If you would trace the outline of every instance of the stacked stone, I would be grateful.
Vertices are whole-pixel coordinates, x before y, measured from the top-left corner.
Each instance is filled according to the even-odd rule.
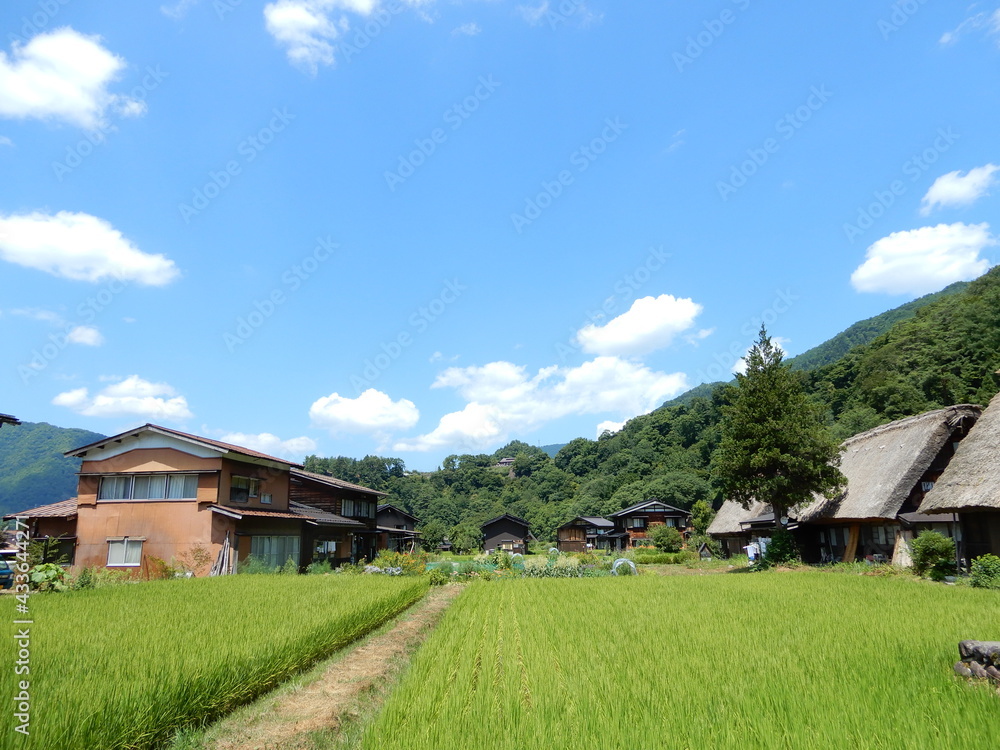
[[[1000,641],[989,642],[985,641],[966,640],[959,643],[959,652],[962,659],[954,665],[955,672],[961,676],[991,680],[1000,687]]]

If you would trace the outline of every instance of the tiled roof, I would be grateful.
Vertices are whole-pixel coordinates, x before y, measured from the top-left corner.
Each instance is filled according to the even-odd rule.
[[[102,446],[115,441],[147,431],[164,433],[238,454],[272,461],[297,467],[302,465],[247,448],[213,439],[187,433],[153,424],[148,423],[140,427],[106,438],[67,452],[66,455],[79,455],[92,448]]]
[[[235,515],[241,517],[268,518],[307,521],[314,521],[326,525],[333,525],[364,528],[364,524],[358,521],[314,507],[292,501],[288,511],[236,507],[213,504],[209,508],[224,515]]]
[[[365,527],[363,523],[322,509],[293,501],[290,501],[289,505],[291,510],[301,515],[321,523],[335,525],[357,527]]]
[[[335,477],[309,472],[299,468],[296,468],[291,470],[292,477],[299,477],[329,485],[338,488],[352,490],[385,497],[387,493],[382,492],[366,487],[341,480]]]
[[[77,511],[77,498],[75,497],[62,501],[42,506],[16,513],[12,513],[4,516],[4,521],[17,517],[23,517],[40,518],[45,517],[64,518],[76,515]]]

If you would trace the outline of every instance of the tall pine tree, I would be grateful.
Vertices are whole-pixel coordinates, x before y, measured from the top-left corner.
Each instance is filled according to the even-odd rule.
[[[729,406],[723,407],[722,438],[712,458],[713,473],[725,497],[747,507],[756,500],[770,503],[774,512],[776,534],[775,541],[782,537],[780,521],[791,507],[810,501],[814,493],[832,494],[838,491],[846,480],[839,469],[839,447],[822,422],[819,413],[808,400],[799,379],[783,361],[782,351],[774,346],[763,325],[757,341],[746,357],[746,373],[737,375],[737,385],[729,393]]]

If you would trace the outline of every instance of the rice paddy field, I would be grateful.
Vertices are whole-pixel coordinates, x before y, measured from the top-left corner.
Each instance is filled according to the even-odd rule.
[[[820,748],[977,750],[995,746],[1000,717],[1000,699],[992,689],[967,684],[952,674],[959,639],[1000,640],[1000,597],[996,592],[923,583],[912,580],[803,572],[701,576],[506,580],[471,584],[448,612],[362,740],[365,750],[494,749],[498,747],[591,748]]]
[[[152,748],[169,739],[178,728],[207,721],[271,689],[301,669],[367,633],[420,598],[427,590],[427,579],[372,576],[235,576],[231,577],[162,581],[31,597],[30,691],[32,711],[29,737],[14,733],[10,711],[0,746],[49,750]],[[4,695],[11,698],[18,693],[12,666],[3,674]],[[0,650],[5,665],[15,664],[13,638],[7,637]]]

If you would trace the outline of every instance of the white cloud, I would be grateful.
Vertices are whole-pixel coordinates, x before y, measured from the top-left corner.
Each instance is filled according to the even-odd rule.
[[[619,431],[623,428],[627,421],[625,420],[618,422],[607,420],[598,424],[596,428],[596,437],[598,438],[605,432],[615,433]]]
[[[613,319],[603,326],[587,325],[577,333],[577,340],[585,352],[606,355],[622,355],[629,356],[645,354],[668,346],[676,335],[690,328],[702,310],[702,306],[687,298],[676,298],[671,295],[665,294],[655,298],[650,296],[637,299],[628,311]]]
[[[685,374],[656,372],[643,365],[615,357],[598,357],[575,368],[547,367],[530,376],[525,367],[502,361],[466,368],[448,368],[440,374],[433,384],[435,388],[455,388],[468,403],[463,410],[445,415],[434,430],[419,437],[397,441],[393,450],[408,451],[426,451],[441,448],[484,449],[516,433],[520,434],[556,419],[570,415],[613,413],[629,417],[650,411],[667,399],[685,390],[688,384]]]
[[[29,214],[0,216],[0,259],[69,279],[96,282],[106,279],[115,278],[156,286],[167,284],[179,275],[174,262],[159,254],[147,254],[138,249],[107,221],[87,214],[62,211],[53,216],[37,212]]]
[[[0,146],[13,147],[13,141],[8,137],[4,136],[0,136]]]
[[[712,335],[716,329],[714,328],[700,329],[696,332],[685,336],[685,341],[695,346],[701,341]]]
[[[64,325],[64,321],[61,315],[56,312],[39,308],[19,308],[10,310],[13,315],[25,317],[58,326]]]
[[[987,223],[972,225],[957,223],[949,225],[943,224],[894,233],[877,241],[867,249],[866,259],[851,275],[852,284],[858,292],[880,292],[892,294],[908,294],[916,296],[936,291],[956,281],[970,280],[984,273],[991,267],[989,260],[978,257],[984,249],[997,244]]]
[[[754,345],[749,345],[743,356],[737,360],[731,369],[733,374],[745,374],[747,368],[746,357],[750,352]],[[787,346],[789,339],[775,336],[771,338],[772,345],[784,355],[787,355]]]
[[[278,457],[300,459],[315,452],[317,444],[313,439],[304,436],[283,440],[270,433],[251,434],[236,432],[230,432],[220,435],[219,440],[237,445]]]
[[[989,189],[996,184],[995,172],[1000,171],[1000,166],[991,163],[972,169],[964,174],[957,170],[943,175],[936,180],[922,199],[921,215],[929,215],[934,208],[970,205],[980,198],[989,194]]]
[[[471,22],[460,25],[451,31],[452,35],[463,35],[474,36],[481,33],[481,28],[476,22]]]
[[[985,29],[989,35],[1000,35],[1000,9],[990,12],[981,12],[964,20],[960,25],[953,30],[945,33],[939,38],[939,43],[943,45],[949,45],[957,42],[960,37],[971,31]]]
[[[530,6],[520,5],[516,6],[516,10],[527,23],[534,26],[540,24],[549,10],[549,0],[543,0],[539,6]]]
[[[176,421],[192,417],[185,397],[176,394],[176,390],[166,383],[154,383],[144,380],[135,374],[109,385],[91,397],[88,388],[83,387],[58,394],[52,401],[54,405],[66,407],[79,414],[92,417],[139,418],[154,421]]]
[[[108,92],[108,85],[116,80],[126,64],[124,59],[115,55],[101,45],[100,37],[83,35],[67,26],[34,37],[25,44],[14,42],[10,54],[0,51],[0,117],[19,119],[29,118],[58,120],[89,129],[96,128],[104,122],[107,109],[112,106],[127,113],[133,100]]]
[[[67,335],[67,341],[71,343],[89,346],[99,346],[103,344],[104,340],[103,336],[96,327],[84,325],[80,325],[71,329]]]
[[[175,20],[179,20],[186,16],[188,10],[199,2],[199,0],[179,0],[173,6],[164,5],[160,7],[160,11],[165,15]]]
[[[395,402],[386,394],[374,389],[368,389],[356,398],[352,399],[333,393],[314,402],[310,408],[309,414],[313,424],[328,429],[332,432],[366,433],[380,435],[393,430],[409,429],[416,425],[419,418],[419,411],[412,401],[404,399]]]

